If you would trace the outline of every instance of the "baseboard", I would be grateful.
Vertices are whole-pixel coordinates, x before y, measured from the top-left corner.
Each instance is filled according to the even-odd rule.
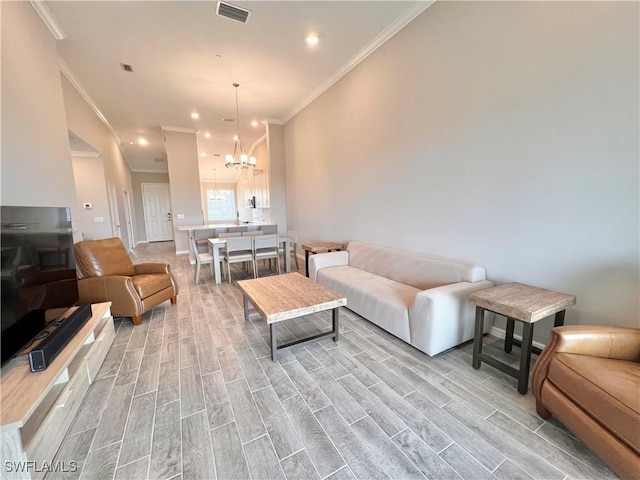
[[[146,240],[142,241],[141,239],[141,241],[137,241],[135,246],[137,247],[137,246],[141,244],[145,244],[150,243]]]
[[[188,250],[183,250],[179,251],[176,251],[175,254],[177,255],[181,255],[188,254],[191,252]]]
[[[494,326],[492,326],[489,332],[489,334],[498,338],[503,339],[506,337],[506,331],[503,329],[498,328]],[[538,342],[534,341],[532,342],[533,346],[540,348],[541,350],[545,348],[545,344]],[[522,340],[522,336],[520,335],[514,334],[514,338],[519,340],[521,341]]]

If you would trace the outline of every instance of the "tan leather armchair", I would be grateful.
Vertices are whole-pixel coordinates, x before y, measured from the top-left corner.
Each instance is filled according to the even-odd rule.
[[[548,419],[553,415],[581,440],[622,479],[640,479],[640,329],[609,326],[566,326],[553,328],[549,341],[535,365],[532,375],[532,391],[535,397],[537,413],[543,418]]]
[[[178,287],[169,270],[169,265],[161,263],[147,263],[134,265],[119,237],[99,240],[90,240],[78,242],[74,247],[78,277],[79,301],[83,303],[112,302],[111,313],[115,316],[131,317],[134,325],[141,324],[142,314],[162,302],[170,300],[173,305],[177,302]]]

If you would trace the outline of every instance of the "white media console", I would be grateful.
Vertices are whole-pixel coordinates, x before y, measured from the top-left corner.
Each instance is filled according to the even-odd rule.
[[[24,356],[12,359],[2,368],[0,384],[0,431],[1,435],[0,452],[0,479],[35,479],[45,477],[47,463],[51,464],[91,384],[94,380],[113,342],[115,335],[113,320],[110,313],[111,302],[92,304],[92,316],[62,350],[45,371],[34,373],[30,371],[28,358]],[[29,462],[29,468],[19,468],[19,462]]]

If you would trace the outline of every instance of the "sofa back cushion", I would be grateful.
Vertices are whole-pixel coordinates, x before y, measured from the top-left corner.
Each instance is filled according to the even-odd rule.
[[[87,240],[76,243],[74,247],[77,268],[80,278],[89,277],[117,275],[130,276],[135,275],[135,270],[132,262],[120,238],[108,238],[110,239],[92,240]]]
[[[349,254],[349,265],[422,290],[464,281],[471,282],[485,280],[485,271],[483,267],[462,261],[391,248],[359,242],[350,242],[347,247]]]

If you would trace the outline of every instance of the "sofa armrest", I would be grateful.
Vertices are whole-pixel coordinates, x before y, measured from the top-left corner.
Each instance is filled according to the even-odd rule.
[[[640,362],[640,329],[612,326],[596,326],[574,325],[553,328],[548,341],[542,353],[535,364],[532,374],[532,392],[537,400],[539,400],[543,383],[548,374],[550,363],[556,353],[567,353],[622,360]]]
[[[314,281],[316,281],[318,271],[324,268],[336,266],[347,266],[349,262],[349,251],[338,251],[336,252],[331,252],[311,255],[309,258],[309,278]]]
[[[141,274],[164,273],[169,273],[169,265],[164,263],[142,263],[140,264],[134,264],[135,274],[137,275]]]
[[[125,276],[104,276],[100,277],[89,277],[78,280],[79,303],[97,303],[109,301],[112,302],[111,312],[115,316],[137,316],[143,314],[143,307],[142,302],[133,285],[131,277]]]
[[[494,283],[487,280],[475,282],[460,282],[421,291],[415,297],[409,309],[412,344],[423,351],[432,356],[452,346],[457,345],[473,337],[474,323],[474,307],[469,301],[469,296],[475,292],[492,287]]]

